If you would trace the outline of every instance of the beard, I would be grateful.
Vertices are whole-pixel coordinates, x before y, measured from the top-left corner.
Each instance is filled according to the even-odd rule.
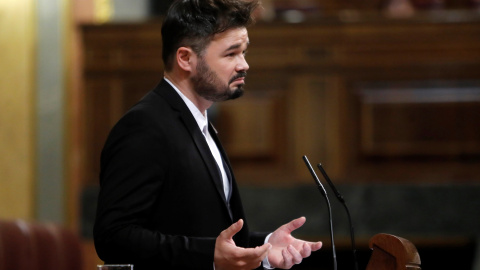
[[[238,73],[229,80],[228,84],[223,84],[214,71],[212,71],[205,61],[201,58],[196,68],[196,75],[191,78],[194,88],[198,95],[209,101],[215,102],[235,99],[241,97],[244,92],[243,88],[244,84],[241,84],[232,89],[229,86],[232,82],[241,77],[246,77],[247,73],[243,72]]]

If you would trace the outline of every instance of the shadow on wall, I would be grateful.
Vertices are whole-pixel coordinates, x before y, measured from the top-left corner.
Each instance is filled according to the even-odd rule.
[[[441,236],[452,237],[460,236],[467,237],[477,237],[480,233],[480,185],[346,185],[337,187],[346,201],[351,214],[357,236],[371,236],[377,233],[382,232],[411,236],[420,236],[424,238]],[[324,199],[313,184],[310,186],[302,186],[291,188],[274,188],[240,187],[245,209],[251,227],[260,230],[269,230],[278,222],[284,222],[301,215],[306,216],[308,220],[303,229],[302,234],[313,236],[328,235],[328,213]],[[332,192],[327,189],[332,206],[334,225],[339,234],[348,234],[348,221],[342,205],[335,198]]]
[[[479,247],[480,233],[480,185],[349,185],[337,186],[345,199],[350,211],[357,241],[357,251],[360,269],[365,269],[370,255],[368,240],[377,233],[389,233],[409,239],[417,246],[422,262],[422,269],[480,269],[480,251]],[[325,248],[315,254],[297,269],[318,269],[319,265],[332,270],[329,231],[328,210],[324,199],[314,184],[310,186],[301,186],[293,188],[273,188],[241,187],[244,206],[251,230],[270,231],[292,219],[302,216],[307,216],[307,223],[295,234],[308,239],[324,241]],[[342,206],[336,199],[331,191],[326,186],[332,208],[334,233],[336,241],[338,269],[352,269],[352,261],[348,218]]]
[[[409,239],[416,245],[422,260],[422,269],[472,269],[472,264],[479,264],[475,254],[480,236],[480,185],[381,185],[348,185],[338,186],[349,207],[356,235],[359,258],[364,270],[370,254],[367,243],[368,239],[378,233],[389,233]],[[292,219],[302,216],[307,217],[307,223],[294,234],[300,237],[315,240],[322,240],[326,247],[295,269],[306,269],[321,262],[327,268],[331,260],[329,234],[328,212],[325,200],[314,185],[281,188],[240,186],[240,190],[250,229],[257,231],[271,231]],[[334,197],[333,193],[327,188],[332,208],[335,239],[341,243],[336,243],[338,260],[348,264],[350,259],[349,232],[348,220],[342,205]],[[82,235],[86,238],[92,238],[98,187],[89,187],[84,190],[82,198]]]

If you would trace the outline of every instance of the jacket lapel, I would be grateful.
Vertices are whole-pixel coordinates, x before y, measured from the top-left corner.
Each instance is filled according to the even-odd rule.
[[[232,193],[232,183],[234,180],[232,170],[228,158],[224,149],[217,135],[218,133],[214,126],[210,123],[209,124],[209,130],[210,134],[217,146],[222,158],[224,168],[226,173],[229,180],[229,191],[230,189],[229,195],[227,199],[227,203],[229,201]]]
[[[209,130],[211,135],[215,142],[221,154],[224,165],[227,175],[229,174],[230,193],[227,203],[228,208],[230,216],[233,222],[241,218],[244,219],[244,227],[242,230],[248,231],[248,227],[243,208],[240,198],[239,190],[238,189],[233,171],[225,150],[224,149],[217,135],[218,132],[210,122],[209,126],[210,130]]]
[[[189,132],[207,168],[219,195],[223,200],[231,217],[231,213],[227,203],[223,189],[223,185],[220,171],[207,143],[195,119],[182,99],[166,80],[162,80],[159,86],[154,91],[165,98],[174,109],[179,112],[180,119],[184,124]],[[223,154],[223,148],[222,151],[222,156]]]

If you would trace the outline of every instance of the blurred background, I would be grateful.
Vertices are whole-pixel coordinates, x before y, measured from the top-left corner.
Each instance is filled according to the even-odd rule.
[[[209,112],[232,162],[251,228],[267,232],[297,216],[307,216],[307,224],[296,233],[300,237],[324,241],[325,247],[294,269],[331,269],[331,258],[327,208],[301,158],[306,154],[313,164],[322,163],[348,204],[355,229],[361,270],[369,259],[368,239],[378,233],[388,233],[410,239],[418,248],[424,269],[480,269],[480,15],[480,0],[263,0],[263,8],[257,11],[257,24],[248,30],[251,43],[247,57],[250,66],[245,96],[235,101],[215,105]],[[138,0],[18,0],[0,2],[0,154],[0,219],[22,219],[34,222],[53,222],[68,227],[82,238],[86,270],[98,263],[92,242],[92,231],[98,187],[99,155],[110,128],[129,107],[155,86],[162,77],[160,21],[171,1]],[[348,221],[344,211],[326,186],[332,205],[339,269],[351,269],[351,263]]]

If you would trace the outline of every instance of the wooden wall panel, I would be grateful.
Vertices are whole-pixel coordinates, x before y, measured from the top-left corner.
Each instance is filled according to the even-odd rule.
[[[307,155],[312,162],[316,162],[329,163],[329,154],[328,156],[329,144],[326,135],[330,132],[328,122],[328,118],[332,116],[327,105],[329,102],[328,96],[329,92],[326,86],[326,81],[319,78],[299,77],[294,80],[292,87],[293,90],[290,95],[290,114],[288,117],[290,130],[289,131],[292,135],[291,140],[293,150],[290,154],[290,160],[294,166],[296,174],[303,176],[302,178],[309,179],[309,174],[304,164],[301,159],[303,155]]]
[[[273,159],[277,158],[276,144],[275,144],[279,129],[279,119],[278,121],[279,113],[277,109],[282,105],[280,100],[267,94],[261,95],[254,93],[247,93],[245,96],[238,100],[226,103],[220,106],[221,110],[219,116],[221,120],[220,125],[225,132],[220,135],[229,153],[229,157],[234,160],[237,159],[241,160],[248,159],[254,160],[263,159]]]
[[[308,21],[300,24],[272,23],[261,23],[249,29],[251,45],[247,57],[250,67],[246,88],[246,95],[240,99],[218,104],[211,114],[226,149],[229,153],[239,182],[266,185],[296,184],[311,181],[300,157],[307,154],[314,163],[323,163],[332,178],[340,182],[368,181],[375,182],[421,181],[426,182],[480,181],[478,154],[480,131],[472,124],[478,119],[478,99],[458,102],[454,98],[442,103],[432,102],[445,87],[480,81],[480,20],[470,14],[463,21],[452,22],[422,15],[405,20],[393,20],[380,17],[358,17],[356,21],[347,22],[342,20]],[[86,115],[95,122],[86,128],[91,161],[85,169],[95,176],[99,167],[95,163],[108,129],[124,112],[159,81],[162,76],[160,24],[156,23],[128,24],[87,25],[83,27],[86,52],[85,80],[88,105]],[[409,94],[412,84],[425,83],[428,88],[419,88],[431,101],[422,101]],[[392,98],[392,102],[371,102],[380,94]],[[383,85],[381,89],[370,92],[371,85]],[[402,93],[412,99],[402,101],[397,93]],[[452,97],[459,92],[457,87],[449,90]],[[474,94],[479,88],[478,84],[473,84]],[[444,125],[436,116],[449,122]]]
[[[435,156],[439,157],[452,156],[480,155],[480,129],[475,123],[480,122],[480,82],[465,89],[453,86],[449,88],[442,87],[432,89],[428,88],[406,89],[385,89],[374,91],[364,91],[360,99],[361,105],[360,112],[362,123],[361,131],[362,141],[361,149],[363,154],[379,156]]]

